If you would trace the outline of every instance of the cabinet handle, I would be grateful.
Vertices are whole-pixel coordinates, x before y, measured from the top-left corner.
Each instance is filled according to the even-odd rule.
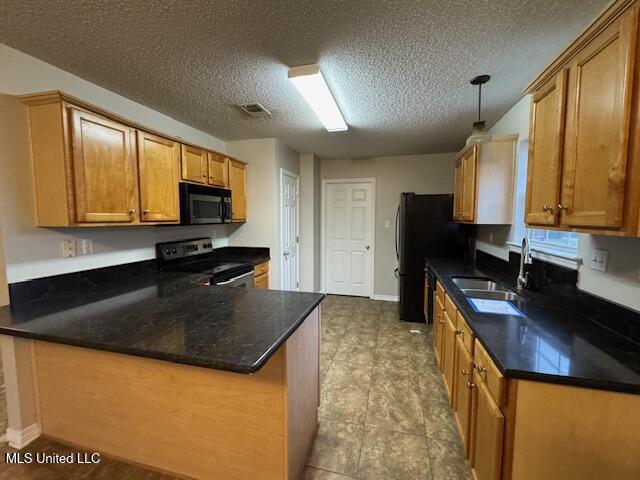
[[[136,211],[135,209],[130,209],[129,213],[130,215],[134,215]]]
[[[468,375],[468,371],[467,370],[463,368],[461,372],[463,376],[467,376]]]
[[[202,174],[202,177],[205,178],[208,176],[206,174]]]
[[[467,387],[470,389],[472,389],[476,387],[476,385],[470,382],[467,382]]]
[[[546,204],[544,204],[542,208],[543,211],[546,212],[552,212],[553,210],[553,208]]]
[[[560,203],[559,202],[557,206],[560,211],[564,210],[568,211],[569,209],[570,208],[566,205],[564,205]]]
[[[464,332],[462,330],[458,329],[456,329],[455,332],[456,335],[460,335],[462,337],[464,336]]]

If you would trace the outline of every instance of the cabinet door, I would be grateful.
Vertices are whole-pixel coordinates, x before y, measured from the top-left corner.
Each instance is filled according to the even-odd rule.
[[[141,215],[141,222],[179,222],[179,172],[180,146],[177,142],[138,130],[138,159]]]
[[[630,125],[637,30],[637,8],[630,9],[582,49],[569,65],[567,112],[567,128],[562,190],[562,223],[572,227],[617,228],[622,227]]]
[[[474,449],[472,470],[473,468],[475,480],[500,480],[501,472],[503,441],[504,417],[491,395],[483,380],[474,376],[477,394],[476,399],[476,411],[473,447]]]
[[[473,358],[467,349],[461,336],[456,337],[457,365],[455,375],[455,381],[456,385],[455,392],[456,396],[455,409],[455,414],[465,449],[465,454],[469,457],[470,447],[471,409],[472,391],[472,386]]]
[[[137,188],[135,152],[133,148],[135,141],[135,131],[126,126],[99,116],[74,108],[70,108],[72,132],[71,136],[74,174],[76,217],[77,223],[131,223],[137,221]]]
[[[228,158],[227,158],[216,153],[209,152],[208,157],[208,183],[212,185],[224,188],[229,188],[229,178],[228,180],[229,167]]]
[[[460,219],[466,221],[475,221],[476,195],[476,179],[477,157],[478,147],[475,146],[469,149],[461,158],[462,162],[463,176],[462,189],[463,189]]]
[[[444,311],[444,320],[445,320],[443,332],[444,339],[443,341],[444,345],[443,360],[443,374],[445,382],[445,386],[450,400],[451,405],[454,405],[454,396],[455,392],[454,381],[455,359],[455,340],[456,336],[455,331],[455,325],[451,318],[451,314],[455,318],[457,312],[452,312]]]
[[[461,219],[462,213],[462,207],[464,191],[463,188],[463,168],[462,159],[457,159],[455,166],[455,177],[454,200],[454,205],[453,218],[457,220]]]
[[[439,296],[436,296],[434,306],[434,350],[437,362],[442,371],[443,352],[444,326],[445,322],[444,317],[444,307]]]
[[[195,147],[183,144],[181,150],[181,161],[182,179],[187,181],[201,183],[207,183],[207,168],[208,156],[205,150]]]
[[[246,192],[245,175],[245,165],[239,162],[230,159],[229,164],[229,187],[232,193],[232,221],[246,221],[247,217]]]
[[[266,273],[255,278],[254,284],[255,288],[266,289],[270,288],[269,287],[269,277],[268,273]]]
[[[532,100],[526,198],[525,222],[530,225],[555,225],[557,221],[557,208],[561,178],[562,152],[564,139],[565,115],[566,71],[564,70],[534,93]]]

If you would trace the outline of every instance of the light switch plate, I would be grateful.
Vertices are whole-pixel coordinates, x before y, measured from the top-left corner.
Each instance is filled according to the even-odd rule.
[[[591,269],[603,272],[607,272],[608,262],[608,257],[609,253],[608,250],[600,249],[594,249],[591,255],[590,266]]]
[[[61,247],[62,245],[62,255],[64,258],[73,257],[77,256],[76,244],[75,240],[70,240],[64,239],[66,240],[62,240]]]

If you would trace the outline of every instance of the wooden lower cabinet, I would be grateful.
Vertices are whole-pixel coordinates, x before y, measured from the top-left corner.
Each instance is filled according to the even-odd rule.
[[[475,421],[472,460],[472,472],[475,480],[500,480],[502,459],[504,427],[504,417],[498,406],[480,375],[474,375],[475,393]]]
[[[269,289],[269,266],[268,262],[264,262],[259,264],[254,267],[254,288]]]
[[[472,415],[472,390],[475,386],[472,382],[473,378],[473,358],[471,354],[467,349],[462,338],[459,335],[456,339],[456,350],[457,354],[455,383],[456,381],[455,396],[456,398],[454,415],[462,438],[465,450],[465,455],[468,457],[470,453],[471,425]]]
[[[455,313],[451,313],[448,310],[444,312],[444,317],[443,340],[444,348],[442,364],[443,366],[442,370],[445,384],[451,405],[455,405],[455,352],[456,328],[453,320],[451,314],[455,320],[456,316]]]
[[[443,352],[444,324],[444,306],[439,296],[436,296],[434,306],[434,332],[433,336],[435,357],[441,371],[442,371]]]

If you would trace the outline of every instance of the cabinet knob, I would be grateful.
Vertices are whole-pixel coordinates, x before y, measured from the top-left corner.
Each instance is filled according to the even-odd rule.
[[[202,177],[205,178],[208,176],[206,174],[202,174]]]
[[[454,333],[457,335],[461,335],[463,333],[460,329],[456,329]]]
[[[553,208],[546,204],[544,204],[542,208],[543,211],[546,212],[552,212],[553,210]]]
[[[480,365],[476,367],[477,371],[480,373],[486,372],[486,368],[485,367]]]
[[[129,212],[130,216],[131,215],[135,214],[136,210],[134,209],[130,209]]]
[[[461,372],[463,376],[467,376],[468,375],[468,371],[467,370],[463,368],[461,371]]]
[[[557,208],[562,211],[563,210],[564,210],[568,211],[569,209],[567,205],[564,205],[560,203],[558,203]]]
[[[476,387],[476,385],[470,382],[467,382],[467,387],[470,389],[472,389]]]

